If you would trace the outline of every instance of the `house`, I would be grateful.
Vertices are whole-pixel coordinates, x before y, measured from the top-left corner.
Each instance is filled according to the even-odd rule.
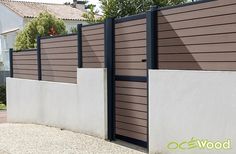
[[[44,11],[48,11],[50,13],[54,15],[58,18],[63,20],[65,23],[67,31],[70,32],[71,28],[76,26],[78,23],[86,24],[85,20],[82,16],[83,13],[86,12],[85,5],[84,1],[79,1],[75,0],[72,4],[67,3],[65,4],[54,4],[46,3],[26,2],[18,1],[4,0],[0,0],[0,71],[8,71],[9,69],[8,50],[14,46],[15,39],[17,34],[24,26],[26,24],[40,13]]]

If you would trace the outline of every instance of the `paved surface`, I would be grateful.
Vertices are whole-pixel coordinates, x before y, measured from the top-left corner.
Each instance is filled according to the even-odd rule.
[[[43,126],[39,125],[25,124],[10,124],[4,123],[6,124],[0,124],[0,153],[3,154],[144,154],[144,153],[116,144],[105,141],[104,140],[74,132],[63,130],[56,128]]]
[[[1,111],[0,109],[0,123],[5,123],[7,120],[6,111],[4,110]]]

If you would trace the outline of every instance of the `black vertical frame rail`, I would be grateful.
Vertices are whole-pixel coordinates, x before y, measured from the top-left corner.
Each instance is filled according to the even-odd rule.
[[[109,18],[105,20],[104,26],[105,32],[104,31],[105,43],[105,65],[107,69],[107,92],[108,110],[108,139],[111,141],[115,139],[115,97],[114,99],[115,95],[115,71],[114,66],[115,68],[115,61],[114,63],[115,57],[115,42],[114,20],[113,18]]]
[[[148,77],[147,81],[148,97],[147,103],[148,101],[147,109],[148,113],[147,117],[148,121],[148,125],[147,134],[148,134],[147,138],[148,144],[149,142],[149,73],[149,69],[158,69],[159,66],[158,61],[158,22],[157,16],[158,18],[158,7],[156,6],[152,6],[148,12],[147,10],[146,17],[146,28],[147,34],[146,32],[147,37],[146,41],[147,47],[147,73]],[[149,148],[149,144],[148,145],[147,143],[147,148]]]
[[[9,50],[9,54],[10,68],[10,77],[12,77],[12,79],[14,75],[13,70],[13,50],[11,47]]]
[[[82,68],[83,66],[83,59],[82,55],[83,57],[82,52],[82,24],[78,24],[77,27],[77,42],[78,40],[77,44],[78,56],[78,68]]]
[[[37,38],[37,59],[38,73],[38,80],[42,80],[42,75],[41,60],[41,40],[39,35]]]
[[[157,8],[158,7],[154,6],[148,11],[147,10],[146,17],[147,22],[146,20],[147,26],[146,24],[147,32],[147,51],[147,68],[150,69],[157,69],[158,67],[158,47],[157,40],[158,42],[158,37],[157,30],[158,32],[157,17]]]

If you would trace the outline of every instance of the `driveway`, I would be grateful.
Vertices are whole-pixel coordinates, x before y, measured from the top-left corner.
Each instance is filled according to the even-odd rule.
[[[109,142],[93,137],[82,134],[56,128],[30,124],[14,124],[2,123],[0,126],[0,153],[3,154],[63,154],[144,154],[144,153],[116,144]]]

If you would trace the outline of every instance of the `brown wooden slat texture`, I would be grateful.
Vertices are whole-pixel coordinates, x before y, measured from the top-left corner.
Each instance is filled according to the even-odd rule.
[[[42,39],[41,42],[41,52],[42,76],[42,80],[48,81],[59,82],[73,83],[77,83],[77,66],[78,62],[77,55],[77,35],[70,35],[66,36],[63,36],[59,37]]]
[[[29,79],[37,80],[38,78],[37,60],[37,53],[36,49],[32,49],[34,50],[26,51],[13,52],[13,76],[14,78]]]
[[[83,56],[83,67],[86,68],[103,68],[104,66],[104,24],[98,24],[96,25],[82,27],[82,35],[83,40],[82,44]]]
[[[160,11],[158,13],[158,49],[159,69],[170,69],[205,70],[236,70],[236,2],[232,0],[218,0],[210,2],[194,5],[176,8]]]
[[[134,20],[115,24],[115,55],[116,53],[115,59],[115,63],[116,69],[115,73],[116,75],[129,76],[145,76],[147,75],[146,66],[146,19],[141,19],[137,20]]]
[[[143,82],[120,81],[116,81],[116,90],[115,88],[116,96],[115,101],[116,115],[116,134],[132,138],[146,142],[147,140],[147,87],[147,83]]]

